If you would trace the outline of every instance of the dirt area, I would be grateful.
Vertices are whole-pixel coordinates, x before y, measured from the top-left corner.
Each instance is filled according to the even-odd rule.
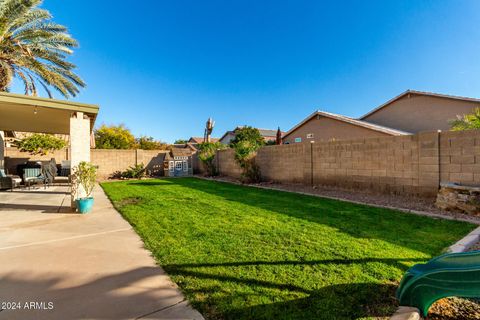
[[[326,197],[330,197],[367,204],[392,207],[405,210],[414,211],[421,211],[429,213],[438,214],[460,220],[468,221],[476,224],[480,224],[480,216],[472,216],[455,212],[440,210],[434,206],[435,198],[430,199],[417,197],[375,193],[365,190],[356,190],[331,187],[317,186],[313,187],[300,184],[283,184],[268,182],[256,183],[251,186],[258,186],[288,191],[304,193]],[[221,177],[215,177],[214,180],[239,183],[237,179],[223,176]]]

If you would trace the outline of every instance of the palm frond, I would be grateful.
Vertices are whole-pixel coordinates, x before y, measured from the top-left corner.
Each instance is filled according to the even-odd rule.
[[[19,78],[24,84],[26,94],[37,94],[37,84],[43,87],[51,98],[50,86],[67,98],[78,94],[80,88],[85,86],[85,82],[72,71],[77,67],[66,60],[68,56],[73,53],[73,48],[78,47],[77,41],[68,34],[65,26],[52,22],[50,13],[46,10],[38,8],[42,0],[0,0],[0,79],[0,91],[4,91],[8,88],[13,76]]]

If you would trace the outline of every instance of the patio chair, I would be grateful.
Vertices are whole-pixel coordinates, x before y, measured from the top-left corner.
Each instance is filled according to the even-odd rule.
[[[32,184],[35,184],[41,182],[43,183],[45,188],[46,188],[47,184],[47,180],[44,174],[43,173],[41,168],[26,168],[24,169],[23,180],[24,182],[26,187],[30,188]]]
[[[14,188],[15,188],[19,186],[22,180],[19,176],[11,175],[7,175],[4,169],[0,169],[0,190],[6,189],[10,189],[12,192]]]

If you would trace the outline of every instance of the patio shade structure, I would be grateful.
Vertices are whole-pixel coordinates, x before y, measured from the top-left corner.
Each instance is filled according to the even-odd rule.
[[[82,161],[90,161],[90,137],[99,108],[97,105],[86,104],[82,103],[15,94],[0,92],[0,132],[7,131],[32,132],[39,133],[62,134],[67,134],[70,136],[69,157],[72,168]],[[0,135],[0,164],[4,159],[4,142]],[[72,207],[74,204],[75,194],[72,194]]]

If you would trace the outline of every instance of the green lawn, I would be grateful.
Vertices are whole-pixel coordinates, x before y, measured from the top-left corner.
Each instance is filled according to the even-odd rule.
[[[351,319],[390,316],[396,307],[394,292],[403,272],[413,264],[427,260],[471,231],[476,226],[466,223],[434,219],[394,211],[278,191],[273,191],[189,178],[102,183],[102,186],[116,207],[138,232],[159,263],[180,287],[193,305],[208,319]]]

